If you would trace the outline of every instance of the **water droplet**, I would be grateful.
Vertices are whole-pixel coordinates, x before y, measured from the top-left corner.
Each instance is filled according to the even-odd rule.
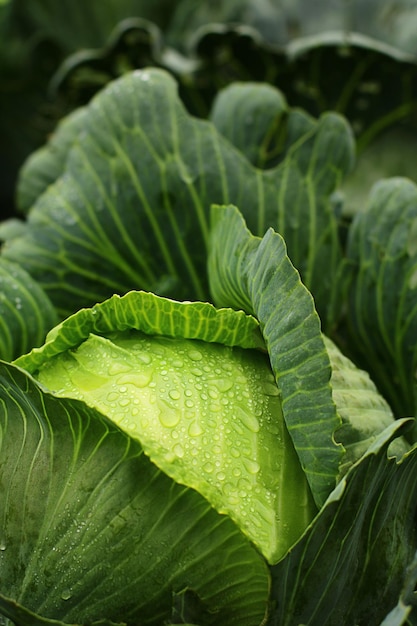
[[[224,481],[226,477],[226,474],[223,472],[218,472],[216,476],[219,481]]]
[[[148,386],[150,382],[152,377],[152,373],[140,372],[134,372],[136,373],[131,373],[120,376],[116,382],[120,385],[132,385],[138,388],[144,388]]]
[[[243,461],[245,466],[247,470],[250,474],[256,474],[258,473],[260,469],[260,465],[255,461],[251,459],[244,459]]]
[[[266,395],[274,397],[281,395],[279,389],[275,383],[269,382],[264,382],[262,386],[263,391]]]
[[[152,359],[150,355],[146,353],[142,352],[142,353],[135,356],[136,359],[140,360],[143,364],[148,365],[150,365],[152,361]]]
[[[233,447],[233,448],[230,449],[230,453],[232,457],[237,458],[241,457],[240,456],[240,453],[238,449]]]
[[[119,398],[119,394],[117,392],[113,391],[107,394],[106,399],[110,403],[115,401]]]
[[[233,380],[224,378],[226,379],[220,378],[222,379],[217,379],[213,381],[219,391],[219,392],[224,393],[230,390],[233,386]]]
[[[223,493],[227,496],[232,495],[235,490],[234,485],[228,482],[226,482],[222,487],[222,489]]]
[[[67,601],[65,600],[69,600],[72,596],[72,594],[70,590],[68,589],[66,589],[62,591],[61,595],[61,599]]]
[[[196,361],[200,361],[203,357],[202,353],[200,351],[193,349],[188,352],[188,356],[191,360]]]
[[[168,428],[173,428],[179,423],[180,417],[179,413],[164,407],[160,412],[159,416],[159,420],[162,426]]]
[[[5,541],[3,540],[1,540],[0,543],[0,551],[5,551],[7,546],[6,545]]]
[[[173,449],[174,452],[177,457],[182,458],[184,455],[184,450],[182,446],[179,443],[175,445]]]
[[[173,389],[169,391],[169,397],[173,400],[179,400],[181,395],[179,391],[177,389]]]
[[[203,429],[200,423],[196,421],[195,421],[191,423],[189,427],[188,432],[191,437],[196,437],[200,436],[203,432]]]
[[[185,406],[188,408],[192,408],[194,407],[194,403],[191,399],[187,399],[185,402]]]
[[[207,473],[212,473],[214,469],[214,467],[212,463],[208,462],[203,465],[203,470]]]
[[[219,395],[217,390],[213,388],[211,388],[208,390],[208,394],[210,398],[215,400],[219,398],[218,397]]]
[[[192,376],[201,377],[203,375],[203,371],[201,369],[194,367],[189,371],[194,375]]]

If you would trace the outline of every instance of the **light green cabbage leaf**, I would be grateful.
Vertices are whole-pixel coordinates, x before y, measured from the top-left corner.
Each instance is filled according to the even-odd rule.
[[[81,399],[107,416],[132,437],[138,440],[152,461],[175,481],[197,489],[219,512],[228,514],[257,546],[270,562],[277,562],[298,539],[316,512],[307,482],[283,420],[280,393],[275,383],[257,321],[241,311],[215,308],[207,303],[181,303],[140,292],[132,292],[121,298],[116,296],[92,309],[78,312],[51,331],[44,346],[18,359],[16,363],[31,370],[38,380],[56,395]],[[252,349],[261,346],[263,351]]]

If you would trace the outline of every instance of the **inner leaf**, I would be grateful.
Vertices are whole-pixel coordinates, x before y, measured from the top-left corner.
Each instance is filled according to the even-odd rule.
[[[280,396],[267,356],[261,352],[194,340],[150,336],[134,330],[102,336],[92,335],[77,348],[55,356],[43,365],[38,374],[39,380],[58,395],[79,398],[103,412],[133,437],[138,439],[153,462],[176,481],[196,489],[221,513],[228,513],[271,562],[276,562],[298,538],[312,519],[314,507],[306,480],[283,421]]]

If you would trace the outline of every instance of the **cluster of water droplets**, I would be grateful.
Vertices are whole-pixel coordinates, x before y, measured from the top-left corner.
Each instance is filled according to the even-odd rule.
[[[280,410],[279,393],[266,356],[256,352],[193,340],[151,337],[136,330],[98,338],[90,337],[76,352],[68,367],[77,395],[100,410],[141,443],[145,451],[160,468],[177,481],[198,489],[220,512],[227,512],[241,523],[257,528],[273,525],[275,489],[264,475],[263,464],[270,470],[274,464],[273,455],[280,438],[279,414]],[[81,378],[86,380],[83,391]]]

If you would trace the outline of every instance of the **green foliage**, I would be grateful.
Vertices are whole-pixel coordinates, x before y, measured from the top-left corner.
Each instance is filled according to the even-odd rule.
[[[91,623],[100,619],[147,624],[159,624],[171,614],[172,590],[193,589],[212,613],[212,620],[203,623],[243,624],[260,623],[265,612],[268,589],[268,573],[265,563],[227,516],[221,516],[195,491],[175,483],[149,461],[138,444],[96,411],[77,401],[56,398],[41,389],[23,372],[4,363],[1,370],[2,486],[1,502],[2,526],[2,598],[0,606],[7,616],[20,622],[21,608],[6,599],[11,597],[31,611],[67,623]],[[216,572],[215,576],[205,577],[207,571]]]
[[[13,217],[0,224],[0,454],[0,621],[8,626],[234,625],[261,626],[396,626],[416,624],[417,429],[411,418],[416,414],[416,179],[414,170],[417,90],[415,10],[413,3],[369,0],[350,2],[247,0],[240,2],[173,1],[69,2],[9,0],[0,4],[1,215]]]
[[[209,299],[205,268],[209,225],[209,208],[212,203],[235,202],[254,232],[262,235],[270,225],[285,236],[292,261],[298,266],[308,287],[314,290],[318,308],[325,314],[331,285],[341,256],[337,222],[329,196],[351,166],[353,149],[351,132],[339,115],[325,114],[306,131],[304,117],[297,115],[298,129],[290,135],[293,143],[288,147],[286,157],[271,170],[258,170],[208,123],[192,117],[185,111],[172,78],[162,70],[148,70],[128,75],[113,83],[95,98],[86,111],[62,125],[50,146],[33,157],[22,173],[20,196],[29,196],[32,190],[46,189],[35,202],[28,216],[29,227],[22,236],[8,241],[3,253],[6,258],[18,261],[43,287],[63,317],[81,308],[132,289],[142,289],[178,299]],[[49,171],[49,181],[44,176],[44,164],[55,158],[57,166]],[[256,99],[263,88],[253,84],[251,91]],[[329,255],[332,260],[332,273],[323,271],[329,267]],[[215,117],[222,118],[221,103]],[[306,239],[304,228],[311,231]]]

